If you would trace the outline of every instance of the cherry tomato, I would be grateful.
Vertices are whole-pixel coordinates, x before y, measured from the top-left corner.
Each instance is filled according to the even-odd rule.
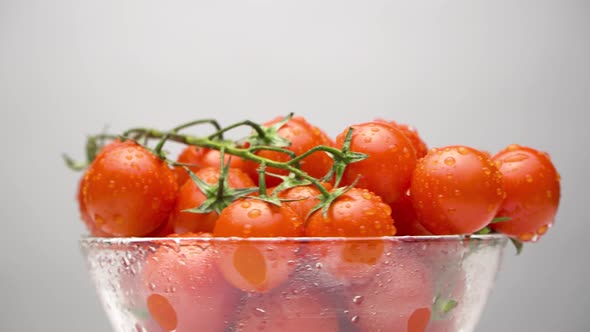
[[[193,146],[188,146],[182,150],[177,159],[179,163],[195,165],[188,167],[191,171],[195,173],[200,169],[206,167],[213,167],[220,168],[220,151],[218,150]],[[179,187],[183,185],[190,177],[186,170],[182,167],[175,167],[173,170],[177,177]],[[224,156],[224,164],[230,161],[230,167],[240,169],[243,167],[243,160],[239,157],[226,154]]]
[[[378,275],[373,278],[370,283],[349,288],[344,298],[348,311],[348,319],[357,326],[360,332],[387,331],[404,332],[424,332],[431,318],[431,305],[434,297],[433,280],[427,267],[411,257],[403,256],[392,256],[388,265],[383,265]]]
[[[509,221],[495,223],[491,225],[493,229],[523,241],[534,241],[545,234],[552,225],[559,206],[560,194],[560,177],[548,155],[532,148],[515,145],[511,145],[497,154],[493,158],[503,175],[507,196],[497,214],[498,217],[510,217]]]
[[[226,279],[236,287],[245,291],[251,291],[266,292],[276,287],[287,279],[294,267],[288,263],[294,261],[298,246],[296,243],[272,241],[267,242],[237,241],[232,243],[224,243],[219,246],[220,253],[219,266]],[[255,198],[243,198],[235,201],[222,211],[215,225],[213,233],[215,237],[299,237],[303,235],[303,222],[293,210],[285,205],[278,206]]]
[[[390,236],[395,235],[396,230],[391,215],[391,208],[381,200],[381,198],[368,190],[359,188],[351,188],[332,202],[325,217],[322,210],[315,211],[308,219],[305,231],[306,236],[319,237],[343,236],[350,237]]]
[[[173,224],[174,232],[178,233],[195,232],[212,232],[218,216],[217,212],[203,213],[184,212],[185,210],[199,207],[207,198],[205,194],[200,190],[195,181],[191,179],[185,182],[179,191],[175,205],[170,217]],[[252,187],[255,185],[251,178],[239,169],[231,168],[230,166],[228,173],[228,184],[230,188],[241,188]],[[220,171],[219,166],[213,167],[206,167],[199,170],[194,174],[208,184],[213,185],[219,181]]]
[[[432,235],[418,220],[412,204],[411,197],[405,193],[399,200],[391,204],[391,212],[397,232],[396,235],[401,236],[413,236]]]
[[[184,244],[180,246],[163,244],[146,260],[142,274],[142,284],[145,303],[152,318],[164,331],[224,331],[226,321],[228,321],[239,298],[239,293],[224,280],[217,268],[215,262],[215,252],[207,243],[195,242],[195,244]],[[206,234],[186,234],[186,236],[211,237]]]
[[[382,198],[385,203],[392,203],[399,199],[409,188],[411,176],[416,164],[416,156],[415,151],[410,141],[402,132],[391,125],[383,122],[368,122],[352,126],[353,132],[350,150],[367,154],[368,158],[364,160],[350,164],[346,168],[341,181],[343,185],[350,185],[357,181],[356,187],[368,189]],[[336,145],[342,148],[348,129],[337,136]]]
[[[412,178],[411,193],[412,203],[419,221],[428,231],[438,235],[447,234],[471,234],[485,227],[495,216],[505,196],[503,186],[502,175],[486,153],[464,146],[450,146],[445,148],[431,149],[424,158],[420,159]]]
[[[85,184],[85,177],[83,176],[80,181],[78,188],[77,199],[79,207],[80,218],[83,222],[86,228],[91,236],[102,237],[109,237],[109,234],[103,232],[98,228],[96,226],[90,215],[89,215],[87,210],[86,205],[83,199],[83,188]]]
[[[338,317],[329,311],[329,305],[322,297],[321,292],[311,292],[309,285],[299,286],[290,284],[268,293],[258,294],[249,294],[244,305],[239,312],[236,322],[236,332],[252,332],[265,331],[298,332],[302,331],[311,332],[335,332],[339,331]]]
[[[305,120],[303,117],[297,116],[292,118],[278,130],[278,135],[290,141],[291,145],[284,148],[293,152],[298,156],[318,145],[326,145],[331,146],[332,142],[325,133]],[[326,152],[318,151],[301,160],[300,165],[303,171],[316,178],[320,178],[327,174],[331,168],[332,164],[332,158]],[[273,160],[283,162],[292,159],[289,155],[276,151],[262,150],[255,153],[259,156]],[[259,164],[252,161],[244,161],[244,168],[250,177],[258,181],[258,175],[257,171]],[[270,187],[278,185],[282,180],[271,176],[265,176],[266,185]],[[268,167],[266,171],[272,173],[282,175],[287,175],[288,171],[272,167]],[[265,127],[269,127],[283,120],[283,117],[278,117],[264,124]]]
[[[416,152],[416,156],[418,159],[423,157],[427,154],[428,150],[426,143],[422,139],[419,134],[417,130],[413,127],[405,124],[401,124],[394,121],[389,121],[382,119],[376,119],[376,121],[381,121],[386,122],[392,125],[397,129],[401,131],[410,141]]]
[[[88,213],[96,228],[107,234],[114,236],[143,236],[155,230],[166,221],[175,201],[177,186],[175,176],[165,162],[157,157],[145,148],[133,141],[126,141],[109,150],[99,154],[86,172],[82,192],[82,197]]]
[[[317,187],[313,185],[307,185],[303,186],[298,186],[279,192],[278,197],[286,201],[282,203],[293,209],[302,220],[306,220],[311,209],[319,203],[318,197],[321,193]],[[328,190],[332,190],[332,185],[328,183],[321,183]]]
[[[395,235],[396,229],[390,216],[391,210],[389,206],[383,203],[381,199],[366,189],[352,188],[333,201],[329,208],[325,217],[322,210],[317,210],[308,218],[305,231],[307,236],[316,237],[356,237],[389,236]],[[311,253],[320,257],[320,261],[331,275],[338,280],[343,282],[360,283],[373,275],[378,264],[383,258],[383,252],[387,249],[383,241],[366,240],[366,241],[356,240],[352,241],[339,241],[332,243],[322,243],[307,246]]]

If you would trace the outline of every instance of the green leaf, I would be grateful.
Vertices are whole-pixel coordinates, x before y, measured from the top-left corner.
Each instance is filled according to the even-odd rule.
[[[62,157],[68,168],[69,168],[75,171],[81,171],[85,169],[88,165],[88,163],[86,162],[77,161],[73,159],[67,155],[63,154]]]
[[[493,219],[492,220],[490,223],[491,224],[499,223],[509,221],[513,218],[510,217],[497,217]]]
[[[442,320],[453,310],[457,307],[459,303],[455,300],[451,298],[447,298],[439,295],[435,299],[433,306],[433,320]]]
[[[478,231],[473,234],[481,235],[484,235],[492,233],[494,231],[489,227],[487,226]]]
[[[522,252],[524,246],[523,242],[520,241],[516,239],[512,238],[510,238],[511,242],[514,246],[516,250],[516,255],[520,255]]]

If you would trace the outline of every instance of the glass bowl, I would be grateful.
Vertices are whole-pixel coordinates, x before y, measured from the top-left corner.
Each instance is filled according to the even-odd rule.
[[[397,332],[463,332],[474,331],[498,272],[507,238],[500,235],[475,236],[436,236],[357,238],[217,238],[202,237],[182,238],[84,238],[79,242],[99,296],[114,331],[175,331],[179,332],[254,331],[288,332],[292,331],[319,332],[339,331],[362,332],[392,331]]]

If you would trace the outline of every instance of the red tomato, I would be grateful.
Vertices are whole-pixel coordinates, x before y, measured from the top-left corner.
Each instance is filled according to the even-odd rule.
[[[178,156],[177,161],[181,163],[195,165],[188,168],[195,173],[200,169],[206,167],[213,167],[220,168],[220,151],[212,149],[193,146],[186,146]],[[243,160],[239,157],[226,154],[224,156],[224,164],[230,161],[230,167],[240,169],[243,167]],[[174,171],[177,177],[179,186],[182,186],[190,177],[189,175],[183,167],[174,167]]]
[[[77,199],[79,206],[80,219],[82,220],[88,231],[91,236],[102,237],[107,237],[110,235],[97,228],[94,222],[91,217],[88,213],[85,203],[83,199],[83,188],[85,184],[85,177],[83,176],[80,181],[79,184],[77,196]]]
[[[303,186],[297,186],[278,193],[278,198],[286,200],[283,204],[293,209],[302,220],[306,220],[311,209],[319,203],[319,199],[317,197],[321,195],[320,189],[313,185],[307,185]],[[332,185],[328,183],[321,183],[328,190],[332,190]]]
[[[284,148],[293,152],[298,156],[318,145],[330,145],[332,144],[327,135],[318,128],[312,125],[302,117],[297,116],[291,119],[278,130],[278,135],[290,141],[291,145]],[[332,158],[325,152],[319,151],[303,159],[300,163],[301,169],[313,177],[320,178],[327,174],[331,168],[332,164]],[[284,153],[273,151],[263,150],[255,153],[261,157],[282,162],[288,161],[292,158]],[[255,162],[246,160],[244,163],[244,168],[251,178],[258,182],[258,175],[257,171],[259,164]],[[282,180],[271,176],[266,176],[266,184],[270,187],[278,185]],[[268,167],[265,171],[276,174],[283,175],[289,174],[286,170],[279,169],[272,167]],[[264,126],[269,127],[283,120],[285,117],[278,117],[273,120],[265,123]]]
[[[218,216],[217,212],[203,213],[184,212],[184,210],[199,207],[207,198],[204,193],[200,190],[195,181],[191,180],[185,182],[179,191],[175,205],[170,218],[176,233],[197,232],[212,232]],[[228,177],[228,184],[230,188],[241,188],[252,187],[256,184],[245,173],[238,169],[233,168],[229,168]],[[208,184],[213,185],[219,181],[220,172],[219,165],[215,167],[206,167],[199,170],[194,174]]]
[[[437,235],[448,234],[471,234],[486,226],[495,216],[505,196],[505,192],[503,188],[502,175],[486,153],[464,146],[451,146],[443,148],[430,150],[424,158],[420,159],[412,178],[411,193],[412,202],[419,221],[427,230]]]
[[[174,175],[165,162],[157,157],[145,148],[133,141],[126,141],[109,150],[100,153],[88,169],[85,175],[82,197],[89,216],[100,231],[113,236],[143,236],[155,230],[165,222],[173,207],[177,190],[177,183]]]
[[[234,308],[239,298],[239,293],[224,280],[217,268],[215,262],[215,251],[205,243],[198,243],[194,245],[186,244],[176,248],[164,244],[158,248],[154,254],[146,260],[142,274],[142,284],[145,303],[152,318],[165,331],[224,331],[226,322],[230,320]],[[207,234],[187,234],[187,236],[196,236],[207,237]]]
[[[327,309],[328,305],[319,292],[310,292],[309,285],[298,287],[289,283],[289,287],[283,287],[264,294],[249,294],[244,305],[239,312],[236,322],[236,332],[253,332],[264,331],[273,332],[277,331],[286,332],[335,332],[339,331],[338,317]]]
[[[238,241],[231,243],[224,243],[219,246],[220,253],[219,265],[223,274],[230,283],[242,290],[264,292],[274,288],[287,279],[293,268],[288,261],[294,261],[298,246],[294,243],[284,242],[245,242]],[[213,233],[215,237],[298,237],[303,235],[303,222],[292,209],[284,205],[279,206],[254,198],[243,198],[235,201],[223,210],[216,223]]]
[[[360,332],[388,331],[403,332],[424,332],[429,323],[431,316],[431,307],[434,296],[433,280],[428,268],[417,260],[404,256],[391,256],[389,265],[383,265],[381,270],[370,283],[350,288],[344,298],[348,307],[348,317],[358,328]]]
[[[495,223],[491,225],[493,229],[523,241],[534,241],[546,233],[553,224],[558,209],[560,197],[560,177],[548,155],[531,148],[515,145],[511,145],[493,157],[503,175],[507,196],[497,214],[498,217],[510,217],[509,221]]]
[[[418,159],[424,157],[428,151],[426,143],[423,141],[418,132],[414,127],[405,124],[401,124],[394,121],[389,121],[381,119],[376,119],[376,121],[382,121],[388,123],[392,125],[397,129],[401,131],[410,141],[416,152],[416,156]]]
[[[399,200],[391,204],[391,212],[397,232],[396,235],[401,236],[412,236],[433,235],[427,230],[426,230],[418,220],[412,204],[411,197],[405,193]]]
[[[368,190],[359,188],[352,188],[333,201],[329,208],[325,217],[322,210],[317,210],[311,215],[307,221],[305,232],[306,236],[319,237],[344,236],[349,237],[390,236],[395,235],[396,230],[391,217],[391,208],[386,204],[382,202],[381,198]]]
[[[380,198],[366,189],[352,188],[333,201],[328,210],[325,218],[321,209],[316,211],[307,220],[305,232],[306,236],[317,237],[356,237],[389,236],[395,235],[396,229],[390,215],[391,211],[390,207],[382,202]],[[382,241],[350,241],[309,245],[309,250],[320,257],[320,261],[332,276],[342,281],[357,283],[362,282],[374,274],[376,266],[383,258],[383,252],[387,249]]]
[[[369,122],[361,124],[354,125],[350,150],[367,154],[368,158],[359,162],[353,163],[347,166],[342,179],[342,185],[351,185],[357,180],[356,187],[368,189],[382,198],[385,203],[391,203],[396,201],[406,192],[410,185],[410,179],[416,164],[416,154],[410,141],[402,132],[391,125],[383,122]],[[336,145],[342,148],[348,129],[337,136]]]

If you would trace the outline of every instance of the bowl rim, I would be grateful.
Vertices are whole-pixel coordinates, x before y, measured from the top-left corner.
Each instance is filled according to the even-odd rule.
[[[80,245],[96,245],[100,244],[107,245],[135,245],[159,243],[160,244],[165,243],[188,244],[197,242],[206,243],[282,243],[337,243],[366,242],[417,243],[440,242],[464,242],[472,240],[476,240],[498,242],[505,242],[510,238],[506,235],[498,233],[494,234],[454,235],[401,236],[382,236],[360,237],[206,237],[202,236],[182,237],[100,237],[86,236],[79,239]]]

